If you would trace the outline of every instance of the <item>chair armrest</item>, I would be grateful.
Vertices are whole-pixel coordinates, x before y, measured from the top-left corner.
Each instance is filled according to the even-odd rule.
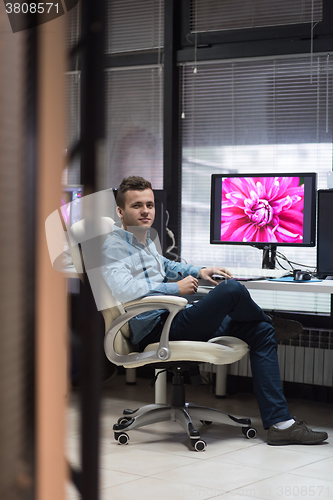
[[[125,310],[133,305],[147,303],[152,304],[153,302],[158,304],[158,308],[168,308],[162,306],[168,304],[173,304],[181,306],[181,308],[185,307],[188,301],[183,297],[168,295],[150,295],[137,300],[128,302],[122,304]]]
[[[109,360],[117,365],[126,365],[128,368],[131,364],[137,364],[137,360],[146,360],[150,362],[154,361],[158,362],[165,361],[170,357],[169,342],[169,332],[172,320],[178,312],[186,306],[187,302],[186,298],[175,296],[147,296],[140,299],[122,304],[125,312],[114,321],[106,332],[104,344],[105,348],[105,352]],[[140,353],[136,352],[124,355],[117,353],[114,348],[114,341],[117,334],[122,327],[132,318],[141,313],[157,309],[167,309],[169,313],[163,328],[158,349],[154,351]]]

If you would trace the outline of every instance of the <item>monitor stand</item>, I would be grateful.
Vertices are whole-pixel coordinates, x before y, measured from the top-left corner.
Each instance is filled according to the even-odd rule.
[[[268,245],[263,247],[262,270],[263,269],[275,269],[276,255],[276,245]]]
[[[318,279],[322,279],[333,280],[333,275],[331,275],[327,273],[318,273],[317,271],[316,276]]]

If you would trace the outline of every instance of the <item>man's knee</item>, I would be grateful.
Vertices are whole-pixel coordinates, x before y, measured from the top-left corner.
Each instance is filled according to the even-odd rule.
[[[247,290],[244,285],[233,279],[229,279],[231,280],[226,280],[220,283],[217,288],[220,290],[218,291],[224,292],[222,291],[229,293],[241,294],[248,293]]]
[[[235,280],[226,280],[221,283],[216,287],[211,292],[215,298],[218,298],[219,302],[223,302],[224,304],[228,304],[231,312],[241,301],[245,306],[247,301],[250,297],[249,293],[245,286]]]
[[[263,321],[261,322],[257,322],[249,328],[248,336],[248,340],[247,342],[251,348],[257,349],[270,344],[272,346],[277,347],[277,344],[275,336],[275,331],[272,325],[268,322]]]

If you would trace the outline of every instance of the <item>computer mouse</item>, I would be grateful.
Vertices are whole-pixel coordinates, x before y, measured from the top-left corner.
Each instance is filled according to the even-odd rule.
[[[294,278],[295,281],[306,281],[311,280],[311,276],[310,273],[303,271],[296,271]]]

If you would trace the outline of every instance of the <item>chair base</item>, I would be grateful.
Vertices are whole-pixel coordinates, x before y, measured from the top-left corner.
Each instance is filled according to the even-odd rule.
[[[258,432],[251,425],[251,420],[248,418],[238,418],[210,407],[199,406],[185,402],[185,386],[183,378],[180,372],[175,372],[172,382],[172,401],[170,405],[156,404],[150,404],[135,410],[124,410],[123,415],[113,427],[115,439],[121,444],[127,444],[130,436],[125,432],[135,429],[146,426],[150,424],[172,420],[179,423],[182,428],[189,436],[192,448],[197,451],[203,451],[206,447],[205,441],[201,439],[200,433],[194,426],[192,420],[200,420],[205,426],[214,423],[231,423],[242,426],[242,432],[248,438],[255,438]]]

